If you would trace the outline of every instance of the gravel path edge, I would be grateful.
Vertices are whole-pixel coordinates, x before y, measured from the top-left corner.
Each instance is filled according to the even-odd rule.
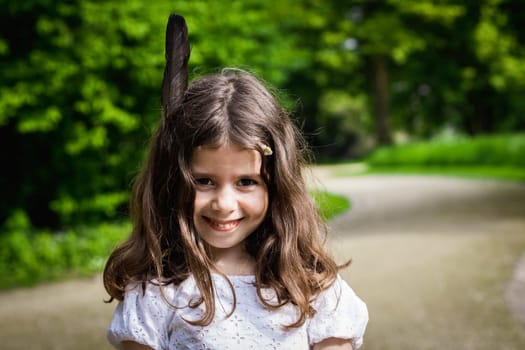
[[[505,294],[505,299],[509,308],[516,318],[525,326],[525,252],[517,263],[515,267],[513,275],[510,281],[507,286]]]

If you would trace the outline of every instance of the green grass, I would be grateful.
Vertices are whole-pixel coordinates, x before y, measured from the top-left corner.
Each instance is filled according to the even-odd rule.
[[[509,167],[472,166],[468,167],[454,166],[400,166],[396,167],[370,167],[367,172],[373,174],[394,174],[414,174],[437,175],[472,178],[509,180],[512,181],[525,182],[525,168]]]
[[[413,175],[417,174],[424,175],[436,175],[483,179],[495,179],[521,182],[525,182],[525,168],[513,167],[479,166],[433,166],[411,165],[375,166],[370,166],[365,163],[342,163],[324,167],[331,169],[331,174],[336,177],[343,177],[370,174],[402,174]]]
[[[379,148],[361,163],[345,163],[328,166],[334,176],[347,176],[367,174],[384,174],[388,173],[401,174],[421,174],[455,176],[507,180],[525,182],[525,134],[514,134],[512,135],[501,135],[481,136],[473,138],[459,137],[404,144],[396,146]]]
[[[338,215],[341,214],[350,209],[351,205],[350,201],[346,197],[319,190],[311,191],[311,195],[315,200],[318,206],[319,212],[321,216],[324,220],[328,221]]]
[[[89,275],[102,270],[108,255],[116,246],[121,241],[130,233],[130,223],[101,223],[96,225],[77,228],[58,233],[52,233],[48,231],[40,231],[29,228],[19,228],[0,234],[0,289],[5,289],[23,286],[30,286],[43,281],[58,280],[68,277],[76,277]]]
[[[525,168],[525,134],[512,134],[510,135],[492,135],[478,136],[473,138],[461,137],[438,139],[422,142],[414,142],[396,146],[377,149],[366,161],[371,167],[400,166],[458,166],[462,167],[473,166],[499,167],[500,166],[514,168]]]

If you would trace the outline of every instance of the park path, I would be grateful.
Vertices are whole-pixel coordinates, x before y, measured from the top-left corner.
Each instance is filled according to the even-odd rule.
[[[459,232],[490,233],[506,227],[510,229],[524,229],[525,209],[525,184],[487,180],[475,180],[450,177],[401,175],[397,176],[375,175],[348,177],[329,177],[321,168],[313,173],[320,182],[320,187],[332,192],[342,194],[352,200],[352,211],[333,220],[331,225],[335,231],[343,233],[347,232],[354,235],[372,234],[423,233],[454,233]]]
[[[350,197],[353,210],[334,219],[331,223],[333,233],[330,243],[336,257],[351,256],[354,261],[345,276],[357,292],[366,299],[372,317],[363,349],[430,349],[447,348],[447,339],[462,339],[464,346],[451,346],[457,349],[521,349],[521,346],[493,347],[489,338],[481,337],[487,348],[466,342],[480,338],[478,334],[454,334],[456,327],[447,318],[466,303],[455,294],[448,304],[435,309],[428,301],[450,289],[450,281],[454,281],[458,289],[469,290],[469,273],[497,280],[502,273],[509,277],[505,282],[505,307],[511,307],[502,311],[499,301],[487,301],[480,291],[469,291],[467,302],[490,304],[490,309],[503,313],[503,330],[491,331],[491,337],[516,338],[516,344],[525,344],[525,328],[515,320],[521,318],[525,323],[525,311],[523,307],[525,286],[525,259],[518,264],[519,257],[525,250],[525,184],[483,180],[468,180],[445,177],[399,176],[360,176],[345,178],[331,177],[326,169],[316,168],[315,173],[321,188]],[[110,349],[103,336],[115,305],[102,302],[106,297],[98,274],[91,278],[42,285],[34,288],[0,292],[0,349]],[[478,272],[486,260],[480,260],[480,251],[504,259],[503,263],[484,266],[482,273]],[[455,273],[458,260],[469,272]],[[441,334],[447,334],[438,340],[428,339],[427,334]],[[418,340],[414,335],[414,328],[423,335]],[[468,316],[475,326],[478,321],[475,316]],[[387,346],[378,341],[379,337],[389,342]],[[448,325],[440,331],[439,322]],[[515,318],[507,317],[506,312],[513,313]],[[432,319],[435,323],[421,322],[426,319]],[[523,266],[513,273],[514,266]],[[466,332],[476,331],[472,326]]]
[[[386,339],[382,343],[375,339],[365,343],[364,349],[438,349],[445,348],[468,349],[525,349],[525,184],[492,180],[468,179],[441,176],[375,175],[348,177],[332,177],[326,169],[317,168],[314,174],[320,188],[349,197],[352,203],[351,211],[332,220],[332,250],[345,258],[352,257],[353,263],[345,277],[370,299],[371,319],[368,333]],[[487,291],[475,290],[489,283],[493,284]],[[444,302],[454,306],[445,307],[428,304]],[[418,326],[424,339],[419,339],[414,334]],[[412,326],[399,326],[402,317]],[[480,319],[492,317],[494,321],[486,322]],[[373,324],[374,312],[379,326]],[[473,323],[465,328],[461,325],[469,322]],[[385,316],[389,311],[395,316]],[[471,309],[486,309],[478,312]],[[469,316],[456,316],[461,313]]]

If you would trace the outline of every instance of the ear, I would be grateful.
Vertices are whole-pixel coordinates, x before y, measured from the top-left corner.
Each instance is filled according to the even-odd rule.
[[[190,54],[190,49],[188,37],[188,32],[185,20],[182,16],[172,13],[169,17],[166,30],[166,39],[165,56],[166,62],[164,71],[164,75],[162,87],[161,102],[164,116],[168,116],[179,107],[188,84],[188,77],[187,66]]]

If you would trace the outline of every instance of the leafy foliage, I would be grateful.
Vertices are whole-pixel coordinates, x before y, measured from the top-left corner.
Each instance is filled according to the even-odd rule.
[[[190,69],[192,77],[228,66],[236,66],[251,70],[280,88],[282,102],[289,107],[298,106],[295,116],[319,155],[332,158],[358,158],[374,145],[371,135],[384,136],[398,130],[426,139],[446,128],[473,135],[519,131],[525,129],[525,71],[520,61],[525,49],[524,4],[518,0],[448,1],[391,0],[379,1],[308,0],[158,1],[74,0],[2,1],[0,20],[0,138],[2,145],[0,160],[4,169],[0,184],[3,199],[0,204],[0,235],[5,235],[7,223],[25,215],[31,227],[60,232],[82,224],[91,225],[108,220],[120,220],[126,217],[129,185],[143,159],[149,137],[160,115],[159,96],[162,77],[165,23],[169,12],[182,13],[187,19],[193,48]]]
[[[130,231],[130,223],[99,224],[91,226],[85,226],[55,233],[45,230],[35,230],[30,228],[28,219],[23,213],[18,212],[8,221],[6,232],[0,236],[0,289],[2,289],[34,284],[38,282],[63,278],[67,276],[77,276],[88,275],[102,269],[109,254],[124,238]]]
[[[394,148],[383,148],[377,150],[366,160],[371,166],[397,166],[401,165],[444,166],[452,165],[468,166],[472,165],[483,166],[504,166],[525,167],[525,134],[513,134],[511,135],[491,135],[479,136],[474,138],[462,137],[443,138],[425,142],[417,142],[400,145]]]
[[[132,172],[140,161],[143,147],[151,123],[159,113],[153,92],[157,88],[163,57],[157,53],[162,49],[161,25],[152,20],[153,10],[136,1],[122,7],[116,2],[79,1],[71,2],[50,1],[46,3],[33,2],[22,6],[11,3],[1,18],[1,33],[5,47],[1,60],[3,81],[0,87],[0,133],[5,146],[13,151],[2,153],[2,164],[10,164],[10,171],[1,183],[6,200],[0,209],[3,217],[17,207],[27,212],[33,223],[40,226],[55,227],[76,223],[117,217],[128,197],[126,189]]]
[[[349,199],[343,196],[319,190],[311,191],[311,194],[318,206],[319,213],[322,218],[327,221],[331,220],[338,215],[343,213],[350,209],[351,205]]]
[[[128,198],[127,187],[145,152],[145,143],[160,114],[158,99],[164,61],[163,50],[165,20],[171,9],[168,2],[145,3],[137,0],[128,2],[124,6],[118,1],[79,1],[65,3],[61,1],[28,2],[23,6],[10,2],[0,19],[0,60],[3,79],[0,88],[0,135],[5,147],[14,151],[2,153],[1,163],[10,165],[10,170],[0,183],[6,200],[0,205],[0,216],[9,217],[17,208],[26,212],[34,225],[55,228],[67,225],[117,218],[123,215]],[[254,4],[234,3],[231,9],[223,2],[182,4],[176,10],[186,14],[197,49],[193,51],[192,64],[210,68],[251,63],[277,83],[285,80],[285,68],[302,67],[298,54],[288,48],[292,37],[284,37],[278,42],[271,44],[272,50],[263,50],[278,34],[278,25],[271,20],[276,11]],[[225,17],[216,17],[214,13],[225,13]],[[223,45],[229,36],[228,45]]]

